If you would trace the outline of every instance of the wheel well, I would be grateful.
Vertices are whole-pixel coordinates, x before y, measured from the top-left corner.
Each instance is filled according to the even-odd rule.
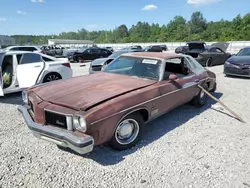
[[[148,111],[145,109],[141,109],[137,111],[143,118],[144,122],[148,121],[149,117]]]
[[[52,75],[57,75],[61,80],[62,78],[62,77],[59,73],[55,72],[50,72],[44,76],[43,81],[44,82],[46,77]]]

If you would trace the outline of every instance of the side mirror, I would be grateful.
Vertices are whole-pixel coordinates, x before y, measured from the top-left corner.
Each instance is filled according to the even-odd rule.
[[[170,74],[169,76],[169,80],[174,81],[178,79],[178,76],[174,74]]]

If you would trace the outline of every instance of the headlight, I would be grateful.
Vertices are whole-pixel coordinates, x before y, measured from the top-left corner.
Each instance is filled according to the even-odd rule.
[[[86,122],[84,118],[81,116],[76,115],[74,116],[73,117],[73,123],[72,121],[74,129],[79,130],[85,132],[86,132],[87,128]]]
[[[225,63],[227,65],[231,65],[231,62],[230,64],[227,60]]]
[[[27,92],[23,91],[22,92],[22,99],[25,104],[28,104],[28,96]]]

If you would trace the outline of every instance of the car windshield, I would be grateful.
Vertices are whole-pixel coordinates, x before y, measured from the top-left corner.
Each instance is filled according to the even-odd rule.
[[[160,61],[158,60],[152,59],[148,59],[133,57],[125,57],[121,56],[105,67],[103,71],[105,72],[118,74],[127,75],[140,78],[144,78],[152,80],[157,80],[159,79],[160,65]]]
[[[250,56],[250,48],[246,48],[241,50],[240,50],[238,54],[236,55],[239,56]]]

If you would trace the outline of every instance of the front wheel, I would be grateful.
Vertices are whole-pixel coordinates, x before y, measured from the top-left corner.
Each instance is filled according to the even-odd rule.
[[[207,99],[208,97],[206,93],[201,89],[197,96],[194,97],[192,101],[192,104],[197,107],[201,107],[205,105],[207,103]],[[205,85],[202,87],[207,91],[208,91],[208,87],[209,86]]]
[[[134,146],[140,140],[141,134],[143,128],[144,122],[142,117],[139,113],[135,113],[130,115],[129,115],[121,120],[118,124],[116,128],[113,136],[110,142],[110,146],[115,149],[118,150],[125,150],[130,148]]]

